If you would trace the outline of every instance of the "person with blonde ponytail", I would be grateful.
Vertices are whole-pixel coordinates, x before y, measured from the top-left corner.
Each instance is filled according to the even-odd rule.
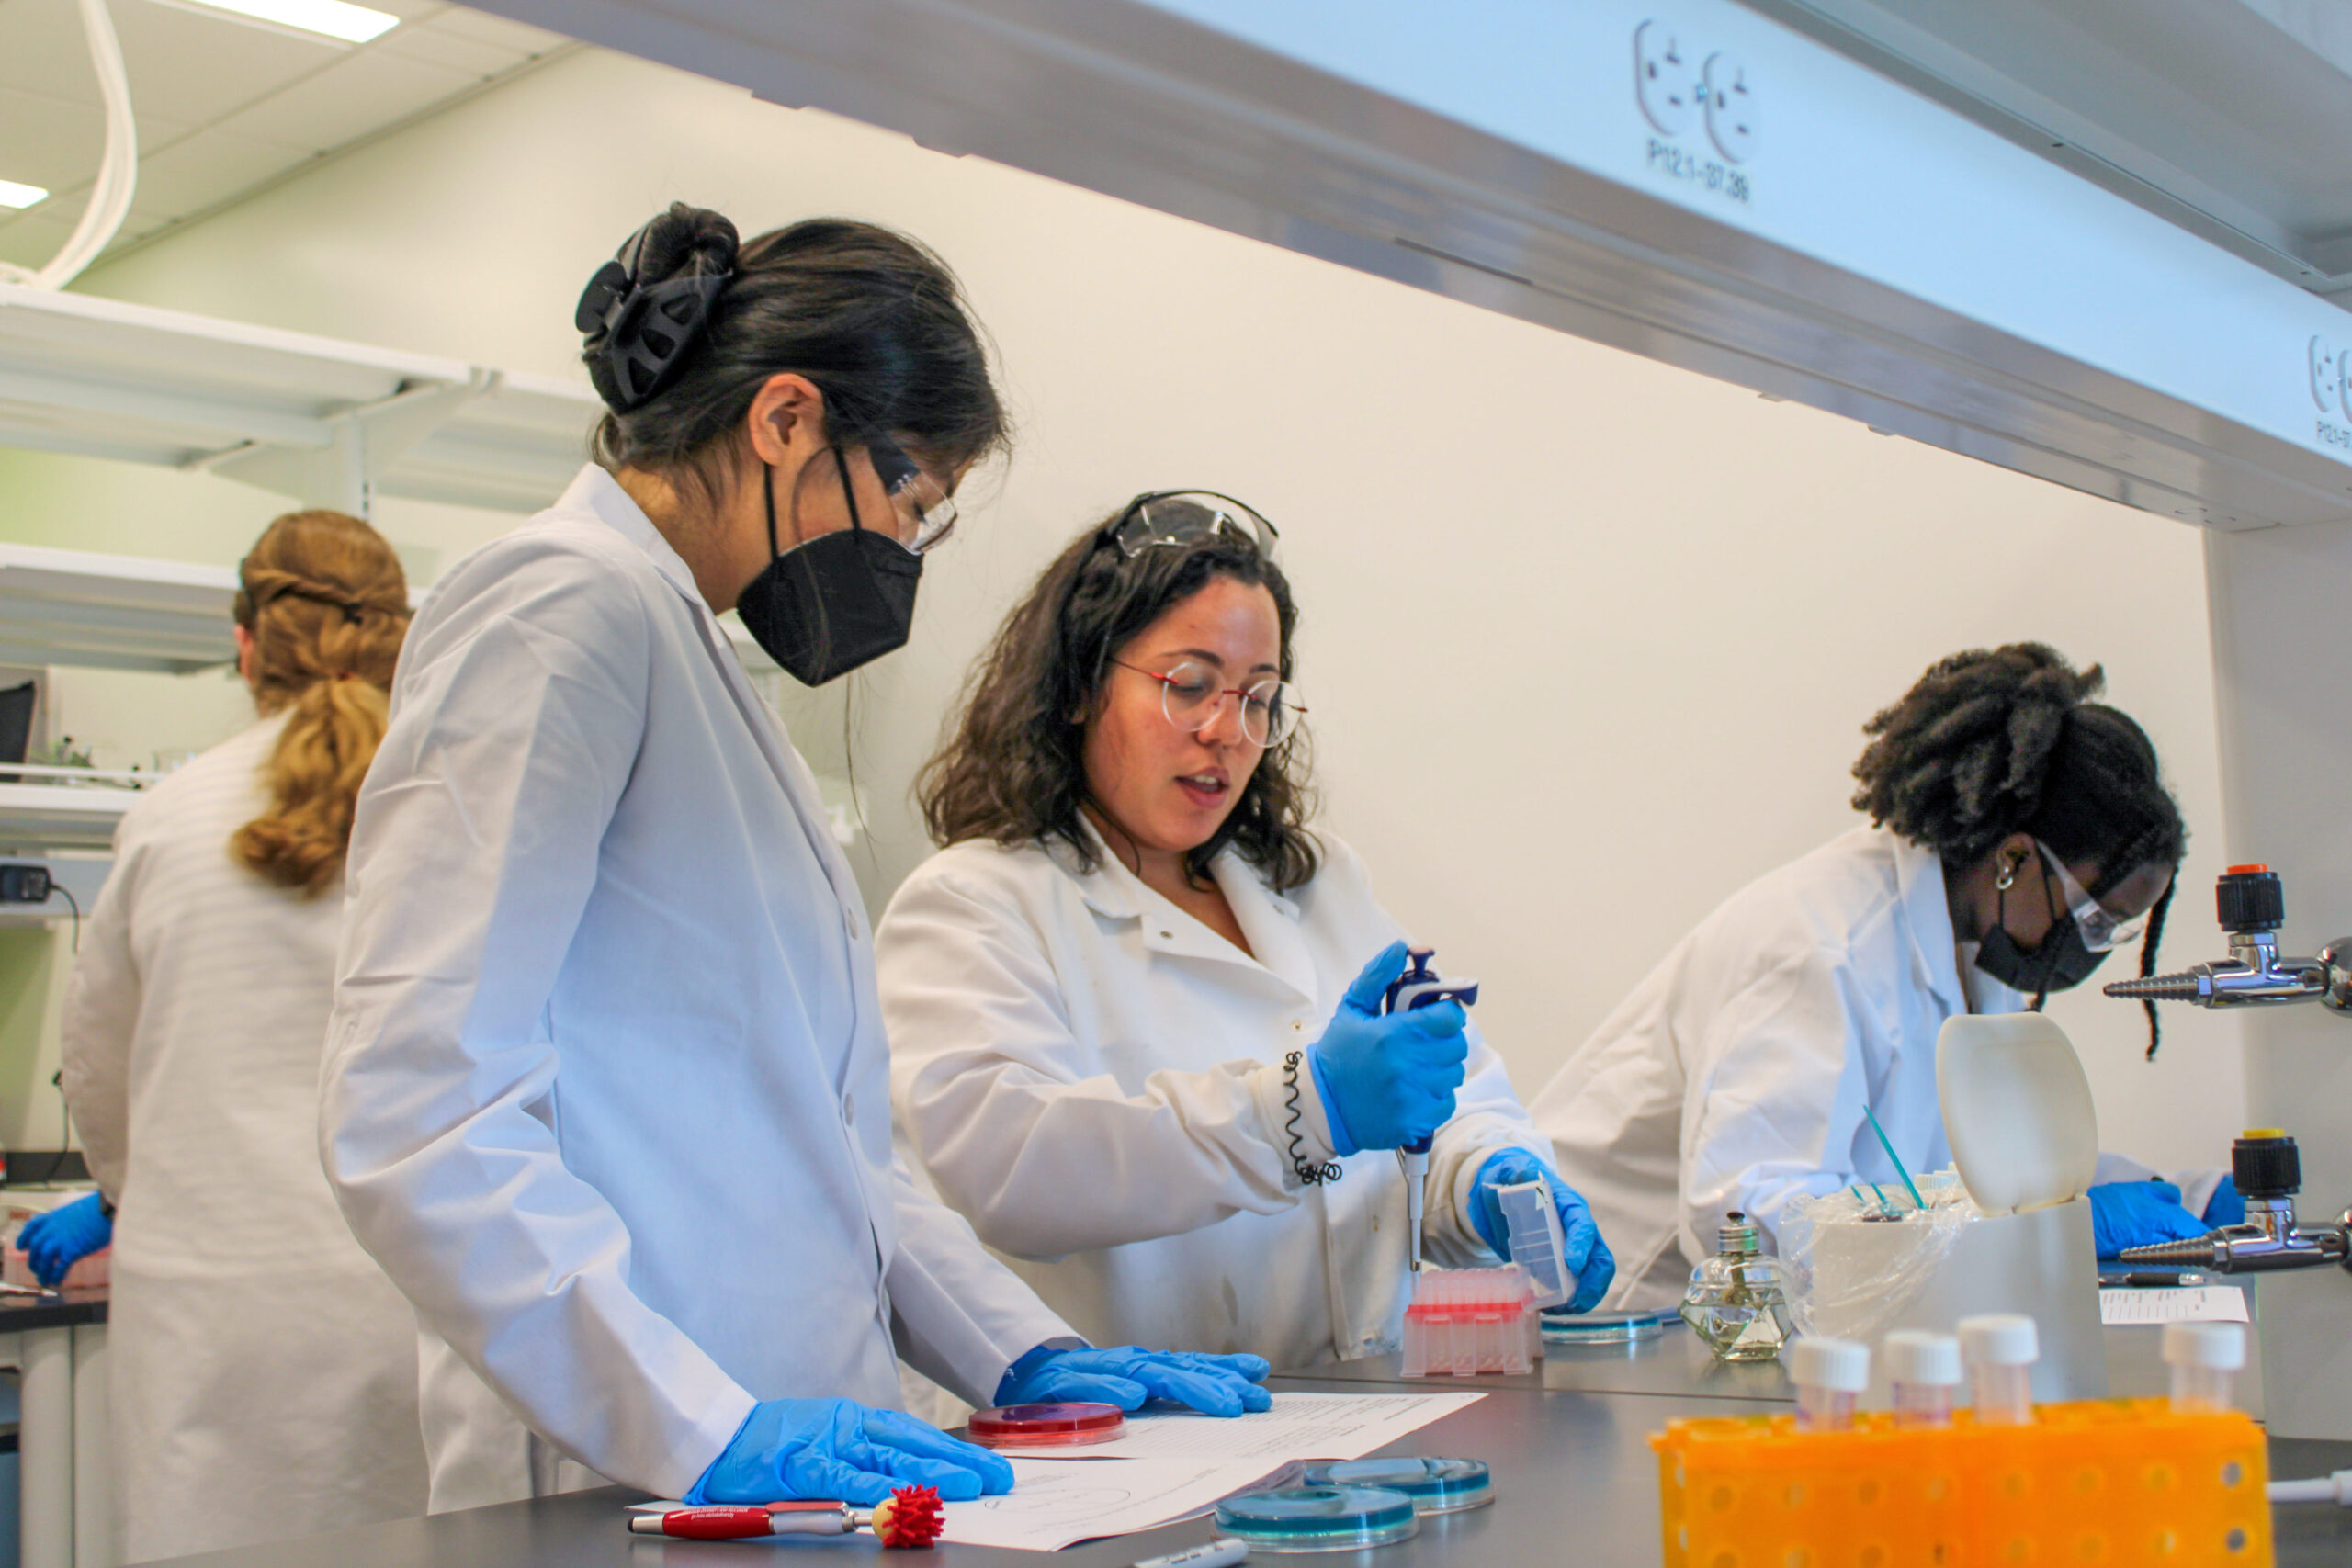
[[[410,616],[407,588],[397,556],[368,524],[338,513],[308,510],[274,521],[243,563],[234,610],[238,670],[254,694],[260,722],[175,771],[126,812],[116,837],[116,862],[84,933],[64,1015],[64,1091],[100,1191],[55,1215],[61,1233],[40,1261],[60,1274],[77,1253],[113,1239],[111,1419],[119,1552],[122,1562],[227,1548],[424,1512],[426,1467],[417,1410],[415,1321],[404,1299],[349,1234],[320,1165],[316,1139],[319,1072],[343,924],[342,873],[356,795],[385,730],[389,690]]]

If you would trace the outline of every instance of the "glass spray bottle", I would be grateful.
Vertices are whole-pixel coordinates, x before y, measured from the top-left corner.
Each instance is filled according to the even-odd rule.
[[[1792,1333],[1792,1326],[1779,1260],[1760,1254],[1760,1230],[1745,1213],[1734,1210],[1719,1231],[1719,1253],[1696,1268],[1679,1312],[1721,1359],[1736,1360],[1774,1359]]]

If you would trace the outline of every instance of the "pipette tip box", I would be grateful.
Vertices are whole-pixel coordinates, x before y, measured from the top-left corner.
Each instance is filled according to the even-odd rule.
[[[1861,1414],[1849,1432],[1799,1432],[1792,1416],[1677,1420],[1649,1440],[1659,1456],[1664,1568],[1779,1568],[1787,1563],[1903,1568],[1910,1564],[2161,1563],[2169,1568],[2267,1568],[2274,1561],[2264,1435],[2243,1413],[2180,1414],[2163,1399],[2044,1404],[2030,1426],[1977,1426],[1964,1410],[1949,1428],[1898,1428],[1888,1413]]]
[[[1401,1375],[1408,1377],[1525,1373],[1542,1355],[1534,1287],[1524,1269],[1508,1264],[1502,1268],[1476,1269],[1423,1269],[1413,1276],[1413,1296],[1405,1314]]]

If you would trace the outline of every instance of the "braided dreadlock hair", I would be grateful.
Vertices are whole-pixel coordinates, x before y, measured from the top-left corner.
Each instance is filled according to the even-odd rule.
[[[2164,783],[2154,745],[2135,721],[2115,708],[2088,701],[2105,682],[2098,665],[2078,671],[2045,644],[2020,643],[1954,654],[1932,665],[1901,700],[1874,716],[1863,728],[1872,738],[1855,767],[1854,807],[1956,866],[1973,864],[2013,833],[2028,833],[2070,864],[2088,861],[2098,868],[2090,894],[2098,897],[2146,863],[2180,864],[2188,833],[2177,805]],[[2174,888],[2169,886],[2152,909],[2142,946],[2140,974],[2152,975]],[[2153,1060],[2161,1036],[2155,1007],[2145,1002],[2150,1035],[2147,1055]]]

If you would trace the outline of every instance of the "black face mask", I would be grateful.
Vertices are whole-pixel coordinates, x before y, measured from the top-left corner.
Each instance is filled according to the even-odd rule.
[[[771,562],[740,595],[737,609],[752,637],[786,671],[802,683],[814,688],[896,650],[908,641],[922,558],[888,536],[863,529],[858,519],[845,459],[834,449],[853,526],[820,536],[777,554],[772,468],[763,475]]]
[[[2109,954],[2086,948],[2071,910],[2053,922],[2036,950],[2030,953],[2020,951],[2006,928],[2006,889],[2002,889],[1995,926],[1983,937],[1974,965],[2005,987],[2033,996],[2032,1010],[2039,1010],[2050,991],[2067,989],[2084,983]],[[2043,871],[2046,896],[2052,882],[2045,864]]]

